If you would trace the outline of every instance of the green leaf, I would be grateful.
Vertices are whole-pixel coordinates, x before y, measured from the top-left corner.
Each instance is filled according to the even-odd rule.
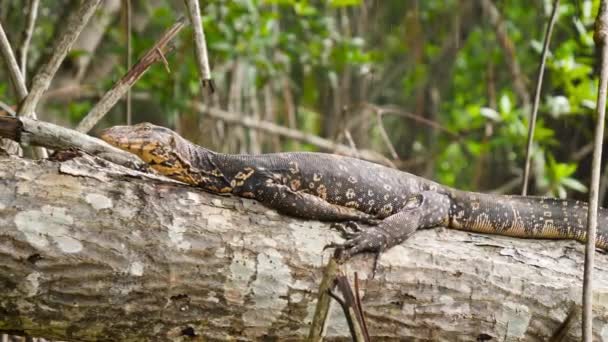
[[[331,6],[336,7],[356,6],[361,4],[361,0],[330,0],[329,2]]]
[[[561,180],[561,183],[565,186],[573,190],[584,193],[588,191],[588,188],[583,184],[574,178],[566,177]]]
[[[512,104],[510,99],[508,95],[504,94],[500,97],[499,106],[499,108],[501,113],[506,114],[511,113],[512,109]]]
[[[491,108],[487,107],[483,107],[479,109],[479,113],[483,116],[494,121],[498,122],[502,121],[502,119],[499,113],[495,110]]]

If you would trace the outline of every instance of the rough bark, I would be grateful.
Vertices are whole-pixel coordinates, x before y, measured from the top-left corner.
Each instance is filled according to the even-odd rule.
[[[155,178],[87,156],[64,161],[31,161],[12,156],[0,156],[0,329],[65,340],[143,340],[189,339],[192,334],[211,339],[304,339],[315,307],[317,289],[329,252],[322,252],[322,245],[339,238],[324,223],[287,218],[250,200],[211,195],[187,186]],[[371,261],[360,257],[348,264],[348,273],[359,271],[364,306],[372,339],[393,339],[451,341],[491,338],[502,341],[543,341],[556,332],[572,308],[580,304],[583,246],[575,242],[535,241],[476,235],[443,228],[418,232],[412,238],[381,256],[375,280],[369,280]],[[595,275],[594,325],[595,339],[608,339],[608,257],[598,254]],[[347,327],[338,308],[334,304],[327,333],[331,339],[349,339]],[[580,338],[580,320],[577,316],[566,339]]]

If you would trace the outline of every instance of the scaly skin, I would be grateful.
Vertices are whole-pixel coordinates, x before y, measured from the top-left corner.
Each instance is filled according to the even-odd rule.
[[[191,143],[169,129],[145,123],[132,126],[118,126],[105,130],[101,136],[106,142],[137,155],[161,174],[197,186],[214,193],[230,193],[238,196],[255,199],[267,206],[286,214],[303,218],[337,222],[346,221],[351,230],[345,232],[349,239],[343,244],[333,244],[341,250],[345,258],[361,252],[380,252],[402,242],[418,229],[442,226],[455,229],[523,238],[586,240],[587,203],[552,198],[493,195],[456,190],[411,174],[361,160],[329,154],[296,152],[255,155],[233,155],[217,153]],[[608,250],[608,210],[599,208],[597,248]],[[363,231],[349,222],[363,222],[373,225]]]

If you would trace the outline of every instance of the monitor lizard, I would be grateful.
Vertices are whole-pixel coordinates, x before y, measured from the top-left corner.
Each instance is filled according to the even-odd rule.
[[[101,138],[112,145],[135,154],[161,174],[215,193],[227,193],[256,200],[282,213],[301,218],[335,222],[346,236],[346,242],[329,245],[338,249],[344,259],[362,252],[379,253],[402,242],[419,229],[443,226],[454,229],[523,238],[586,240],[587,206],[585,202],[544,197],[530,197],[488,194],[458,190],[405,172],[362,160],[331,154],[307,152],[292,152],[251,155],[217,153],[189,142],[170,129],[147,123],[131,126],[114,126],[102,132]],[[608,209],[599,208],[597,248],[608,250]],[[356,222],[370,224],[364,230]]]

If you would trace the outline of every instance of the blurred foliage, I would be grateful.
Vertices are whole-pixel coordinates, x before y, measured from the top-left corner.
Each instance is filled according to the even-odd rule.
[[[413,115],[434,122],[455,136],[403,116],[387,116],[382,122],[406,170],[461,188],[490,190],[521,176],[527,137],[528,113],[513,86],[508,57],[479,1],[460,0],[398,1],[356,0],[309,1],[305,0],[211,0],[201,2],[204,26],[214,78],[218,85],[218,94],[208,103],[244,115],[249,115],[348,144],[344,131],[351,133],[356,146],[388,154],[386,142],[382,139],[375,113],[362,109],[361,103],[396,106]],[[595,100],[597,94],[596,51],[593,41],[593,23],[599,0],[580,0],[561,3],[548,58],[533,151],[534,193],[565,197],[585,193],[591,153],[580,155],[580,151],[592,141]],[[204,118],[191,107],[188,101],[201,99],[190,28],[183,31],[173,53],[167,56],[172,71],[168,74],[161,64],[152,67],[132,90],[148,96],[134,102],[135,121],[152,121],[172,126],[199,143],[230,152],[253,151],[255,143],[263,151],[290,149],[317,150],[314,146],[258,133],[258,139],[239,128]],[[552,4],[551,0],[521,1],[494,0],[494,4],[502,17],[528,92],[532,99],[544,34]],[[138,29],[133,33],[134,57],[141,56],[183,11],[181,1],[141,1],[133,1]],[[111,71],[98,78],[84,78],[83,85],[102,93],[124,74],[125,36],[119,13],[114,16],[101,45],[93,54],[94,64],[112,63]],[[44,2],[32,44],[29,76],[48,49],[48,42],[61,18],[66,2]],[[47,118],[72,126],[82,118],[95,102],[95,98],[72,98],[68,104],[50,100],[44,105]],[[18,41],[24,15],[19,1],[3,1],[0,19],[7,22],[11,41]],[[124,123],[124,107],[118,105],[102,125]],[[9,97],[9,87],[0,82],[0,96]],[[74,50],[70,58],[77,59],[82,53]],[[516,194],[518,185],[507,190]]]

